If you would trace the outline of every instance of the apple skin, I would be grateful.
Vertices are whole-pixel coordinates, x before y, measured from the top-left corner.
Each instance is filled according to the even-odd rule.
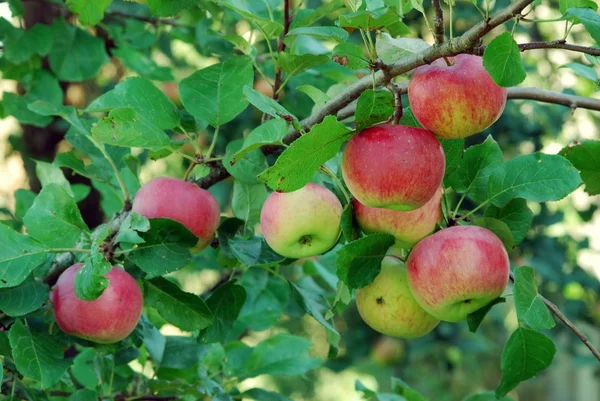
[[[508,283],[510,263],[507,253],[500,239],[492,232],[484,228],[476,226],[456,226],[441,230],[419,242],[409,256],[407,264],[409,282],[414,296],[421,306],[432,315],[444,321],[457,322],[466,319],[467,315],[481,308],[502,294]]]
[[[386,124],[373,126],[358,133],[349,140],[343,153],[342,164],[342,173],[349,190],[358,201],[367,206],[403,211],[413,210],[423,206],[435,195],[443,179],[445,167],[445,156],[440,142],[428,131],[420,128]]]
[[[380,208],[372,208],[364,205],[357,200],[353,198],[354,213],[359,226],[364,233],[375,233],[379,232],[388,233],[394,235],[396,242],[393,248],[396,251],[411,248],[419,241],[432,233],[442,217],[441,200],[442,192],[441,186],[434,196],[423,206],[412,211],[398,211]]]
[[[380,273],[372,283],[356,291],[356,303],[360,316],[370,327],[379,332],[389,336],[409,339],[424,336],[435,328],[440,321],[427,313],[417,302],[412,294],[408,283],[406,266],[397,258],[387,255],[382,261]]]
[[[505,107],[507,96],[507,89],[497,85],[485,69],[481,56],[461,54],[448,59],[454,64],[449,67],[444,59],[438,59],[430,64],[419,67],[414,71],[410,79],[408,89],[408,97],[413,114],[422,126],[441,138],[448,139],[454,139],[463,138],[480,132],[492,125],[501,115]]]
[[[263,235],[271,248],[281,255],[290,258],[305,258],[321,254],[333,247],[339,238],[341,232],[340,223],[343,208],[339,200],[333,192],[323,186],[309,182],[307,185],[296,191],[285,193],[275,192],[271,193],[265,202],[261,211],[260,222]]]
[[[142,293],[135,279],[122,269],[113,266],[111,271],[104,275],[110,283],[100,297],[93,301],[86,301],[76,297],[74,290],[74,279],[77,272],[82,268],[84,264],[75,264],[62,273],[50,295],[57,324],[65,333],[99,343],[115,343],[127,337],[135,328],[141,315],[143,306],[143,298]]]
[[[148,218],[167,218],[180,222],[200,239],[194,249],[198,251],[207,247],[212,240],[220,222],[220,215],[219,206],[214,196],[208,191],[203,189],[192,183],[169,177],[158,177],[143,185],[137,193],[133,202],[132,211]]]

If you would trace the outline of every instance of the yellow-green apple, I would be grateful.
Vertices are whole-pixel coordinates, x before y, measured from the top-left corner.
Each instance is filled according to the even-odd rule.
[[[382,232],[394,235],[396,241],[394,246],[394,250],[411,248],[419,241],[432,233],[435,229],[436,225],[442,217],[441,203],[442,191],[441,186],[434,196],[423,206],[412,211],[398,211],[381,208],[374,208],[363,205],[357,199],[353,199],[353,203],[356,219],[361,229],[366,233]]]
[[[143,185],[137,193],[133,202],[132,211],[148,218],[166,218],[180,222],[194,234],[198,237],[198,244],[194,247],[196,251],[203,249],[211,242],[219,225],[220,219],[219,206],[214,196],[208,191],[203,189],[192,183],[169,177],[158,177]]]
[[[412,210],[422,207],[435,195],[443,179],[445,167],[445,156],[440,143],[431,133],[424,129],[404,126],[383,124],[370,127],[354,135],[348,142],[343,152],[342,171],[344,179],[352,195],[365,206],[405,211]]]
[[[413,114],[422,126],[441,138],[448,139],[463,138],[480,132],[492,125],[500,116],[504,109],[507,97],[507,89],[497,85],[483,66],[482,58],[474,55],[461,54],[454,57],[449,57],[450,65],[443,59],[438,59],[430,64],[419,67],[414,71],[410,79],[408,89],[408,97]]]
[[[59,278],[50,295],[51,300],[57,324],[65,333],[99,343],[114,343],[126,338],[135,328],[142,312],[143,304],[142,293],[135,279],[122,269],[114,267],[103,276],[109,280],[109,284],[100,297],[92,301],[86,301],[76,297],[74,289],[74,279],[76,274],[84,265],[76,264],[65,270]]]
[[[508,256],[502,242],[493,232],[479,226],[454,226],[437,232],[419,242],[410,254],[407,264],[409,282],[414,296],[421,306],[428,312],[441,320],[455,322],[466,319],[467,315],[481,308],[502,294],[508,282],[510,265]]]
[[[415,338],[423,336],[431,331],[438,324],[439,320],[427,313],[417,302],[412,294],[408,283],[406,266],[398,258],[391,256],[386,256],[382,261],[380,273],[372,283],[356,291],[356,302],[359,313],[363,320],[373,329],[383,334],[395,337],[406,338]]]
[[[309,183],[301,189],[286,193],[275,192],[271,193],[265,202],[261,211],[260,222],[263,235],[271,248],[283,256],[291,258],[303,258],[321,254],[333,247],[339,238],[341,231],[340,225],[342,210],[342,206],[335,194],[323,186],[313,183]]]

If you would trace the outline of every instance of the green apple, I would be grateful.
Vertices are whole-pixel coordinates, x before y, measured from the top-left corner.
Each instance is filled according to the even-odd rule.
[[[363,320],[373,329],[383,334],[395,337],[406,338],[415,338],[423,336],[430,332],[438,324],[439,320],[427,313],[417,302],[412,294],[408,283],[406,266],[397,257],[387,256],[382,261],[380,273],[372,283],[356,291],[356,302],[359,313]]]

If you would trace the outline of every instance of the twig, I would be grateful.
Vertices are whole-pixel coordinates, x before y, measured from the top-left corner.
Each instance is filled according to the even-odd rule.
[[[544,41],[519,44],[519,48],[522,52],[524,51],[542,49],[560,49],[573,51],[591,55],[594,56],[600,56],[600,48],[582,46],[570,44],[566,43],[566,40],[556,40],[554,41]],[[483,55],[486,46],[481,46],[473,49],[472,54]]]
[[[432,0],[432,5],[435,12],[433,22],[434,20],[434,34],[435,42],[438,46],[444,42],[444,30],[443,9],[442,11],[440,0]]]
[[[194,26],[178,22],[174,19],[153,17],[149,16],[145,16],[133,14],[128,13],[116,10],[105,12],[105,16],[119,17],[133,19],[141,21],[147,22],[153,25],[167,25],[179,27],[185,27],[192,28]]]
[[[566,106],[572,109],[580,108],[598,111],[600,111],[600,99],[590,98],[556,92],[530,87],[514,87],[508,89],[508,99],[525,99],[534,100],[546,103],[557,104]]]
[[[208,175],[194,180],[193,182],[200,187],[205,189],[229,177],[230,175],[227,171],[220,160],[215,162],[206,163],[207,166],[210,167],[210,171]]]
[[[395,125],[399,124],[403,114],[403,109],[402,98],[403,88],[398,85],[392,84],[391,82],[389,86],[395,98],[395,107],[394,112],[392,116],[391,122]]]
[[[540,297],[546,306],[550,311],[553,314],[561,321],[574,333],[600,362],[600,353],[591,343],[585,334],[578,328],[560,311],[556,305],[541,295]],[[515,279],[513,273],[511,272],[509,278],[514,283]]]
[[[288,32],[291,23],[290,12],[290,0],[284,0],[284,27],[281,38],[279,39],[278,46],[278,52],[279,54],[285,50],[286,46],[284,40]],[[282,72],[281,68],[278,64],[276,71],[273,89],[273,99],[277,101],[278,100],[280,91],[282,87],[282,77],[281,79]]]

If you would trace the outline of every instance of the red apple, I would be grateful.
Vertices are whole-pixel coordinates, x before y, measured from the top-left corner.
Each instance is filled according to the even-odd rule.
[[[411,248],[419,241],[432,233],[435,229],[436,225],[442,217],[441,202],[443,192],[440,187],[435,195],[423,206],[412,211],[398,211],[380,208],[372,208],[364,205],[354,198],[353,203],[356,219],[361,229],[366,233],[382,232],[392,234],[396,239],[395,250]]]
[[[467,315],[481,308],[502,294],[508,282],[510,265],[507,253],[500,239],[492,232],[484,228],[476,226],[455,226],[440,231],[420,241],[411,252],[407,264],[409,282],[414,296],[421,306],[432,315],[444,321],[455,322],[466,319]]]
[[[321,254],[333,247],[339,238],[341,231],[340,225],[342,210],[342,206],[335,194],[328,189],[318,184],[310,183],[299,190],[287,193],[272,192],[266,200],[261,211],[260,224],[265,239],[271,248],[281,255],[290,258],[305,258]]]
[[[342,166],[343,177],[350,191],[357,200],[366,206],[404,211],[413,210],[424,206],[435,194],[443,179],[445,167],[445,156],[440,143],[431,133],[424,129],[397,125],[376,125],[359,132],[350,139],[343,153]]]
[[[492,125],[500,116],[504,109],[507,97],[507,89],[497,85],[483,66],[482,58],[474,55],[461,54],[447,59],[453,64],[449,66],[443,58],[426,65],[416,68],[411,77],[408,88],[408,97],[413,114],[422,126],[441,138],[448,139],[463,138],[480,132]]]
[[[142,293],[135,279],[122,269],[115,267],[104,276],[109,280],[109,284],[100,297],[93,301],[86,301],[76,297],[74,290],[74,278],[76,274],[84,265],[77,264],[70,267],[62,273],[50,295],[57,324],[65,333],[99,343],[114,343],[126,338],[135,328],[142,312],[143,304]]]
[[[220,215],[219,206],[214,196],[208,191],[203,189],[192,183],[170,177],[160,177],[152,180],[145,184],[137,193],[133,202],[132,211],[148,218],[168,218],[181,223],[199,238],[196,250],[204,249],[212,240],[220,222]]]

